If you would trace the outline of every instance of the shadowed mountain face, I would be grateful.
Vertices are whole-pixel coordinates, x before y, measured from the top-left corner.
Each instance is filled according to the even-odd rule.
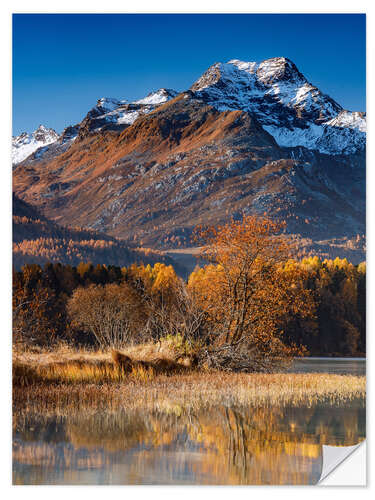
[[[167,264],[173,264],[177,271],[182,275],[186,274],[183,266],[177,264],[168,257],[148,249],[129,249],[125,243],[107,235],[91,230],[85,230],[80,228],[62,227],[43,216],[33,207],[13,194],[13,264],[15,269],[19,269],[22,265],[30,263],[43,265],[48,262],[58,262],[66,264],[76,265],[80,262],[91,262],[95,264],[102,264],[122,266],[127,266],[135,262],[147,264],[148,263],[163,262]]]
[[[291,62],[281,57],[258,64],[236,61],[212,66],[189,90],[174,97],[174,92],[163,89],[136,103],[104,99],[77,126],[66,129],[60,139],[41,152],[37,150],[14,169],[14,189],[18,196],[41,209],[45,215],[61,224],[75,225],[104,232],[137,245],[168,248],[191,245],[190,234],[197,224],[219,224],[246,214],[266,214],[274,218],[286,220],[288,231],[298,236],[301,254],[312,252],[325,256],[346,256],[354,261],[363,260],[365,224],[365,149],[364,115],[347,112],[309,83]],[[128,113],[136,112],[136,117],[130,121]]]

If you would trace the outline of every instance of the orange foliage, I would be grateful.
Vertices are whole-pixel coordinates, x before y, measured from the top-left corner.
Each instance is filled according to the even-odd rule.
[[[311,316],[313,312],[313,304],[309,291],[303,286],[307,275],[303,268],[287,269],[282,265],[294,252],[289,240],[281,233],[285,225],[273,222],[269,219],[247,216],[238,222],[234,221],[224,226],[217,228],[199,229],[198,237],[206,242],[201,257],[211,264],[192,273],[189,280],[188,287],[207,313],[218,344],[246,347],[247,351],[257,355],[283,357],[292,354],[293,350],[282,344],[280,326],[287,315],[297,313],[305,317]]]

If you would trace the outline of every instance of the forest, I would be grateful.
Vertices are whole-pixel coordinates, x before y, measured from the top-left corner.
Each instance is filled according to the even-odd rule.
[[[20,199],[13,192],[13,215],[12,219],[13,239],[13,268],[19,270],[24,264],[35,264],[44,265],[50,262],[59,262],[75,266],[82,262],[90,261],[94,264],[103,263],[121,266],[129,265],[135,262],[141,262],[153,264],[157,262],[172,263],[171,259],[159,251],[141,247],[131,248],[123,241],[91,229],[79,227],[67,227],[61,226],[46,218],[34,207]],[[181,268],[175,270],[181,273]]]
[[[280,237],[281,226],[267,219],[248,217],[219,228],[199,229],[199,239],[206,242],[196,267],[187,280],[181,279],[170,264],[160,263],[122,267],[81,262],[77,266],[47,263],[43,265],[27,264],[13,274],[13,340],[15,349],[52,349],[61,342],[77,347],[106,349],[172,340],[182,354],[194,354],[198,364],[231,371],[267,371],[268,365],[276,366],[280,360],[294,356],[364,356],[366,349],[366,264],[353,265],[345,259],[321,260],[316,256],[299,260],[290,258],[291,249],[288,240]]]

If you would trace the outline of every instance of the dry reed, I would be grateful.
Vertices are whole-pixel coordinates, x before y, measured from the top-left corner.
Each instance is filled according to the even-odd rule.
[[[153,410],[178,413],[184,410],[195,410],[218,406],[239,406],[250,405],[263,406],[306,405],[310,406],[323,402],[338,405],[344,405],[351,400],[358,399],[365,401],[366,382],[365,377],[325,374],[231,374],[220,372],[192,372],[181,375],[157,375],[140,367],[127,374],[117,367],[108,362],[86,363],[71,362],[42,365],[36,370],[24,365],[14,364],[14,377],[13,400],[16,412],[33,408],[45,412],[52,411],[64,414],[77,408],[89,411],[125,409],[130,410]]]

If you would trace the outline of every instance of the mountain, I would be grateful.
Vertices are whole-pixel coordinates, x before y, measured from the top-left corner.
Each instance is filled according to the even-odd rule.
[[[366,136],[366,124],[365,113],[345,111],[341,106],[310,83],[299,71],[292,61],[286,58],[280,57],[266,60],[260,63],[232,60],[227,63],[217,63],[210,67],[191,87],[195,94],[220,110],[230,110],[239,109],[256,114],[258,120],[262,125],[276,140],[280,146],[292,147],[301,146],[328,154],[351,154],[365,148]]]
[[[64,129],[61,135],[57,134],[53,129],[44,127],[42,124],[31,134],[24,132],[18,136],[12,137],[12,163],[15,165],[21,162],[31,155],[35,158],[41,158],[46,155],[50,157],[65,151],[78,136],[82,137],[94,131],[109,130],[121,130],[126,126],[132,124],[140,115],[148,113],[154,109],[159,105],[176,96],[177,92],[171,89],[165,89],[163,88],[149,94],[145,98],[132,102],[111,98],[104,97],[98,100],[96,105],[87,114],[81,123],[69,126]],[[46,146],[54,144],[52,148]]]
[[[79,126],[78,134],[82,137],[93,131],[106,130],[122,130],[124,126],[131,125],[140,116],[148,113],[155,109],[158,105],[162,104],[175,97],[178,93],[173,90],[163,88],[149,94],[144,98],[133,102],[129,102],[112,98],[103,98],[99,99],[96,106],[90,110]]]
[[[323,257],[347,256],[354,261],[363,260],[365,253],[365,114],[347,111],[307,81],[292,62],[284,58],[275,58],[259,63],[233,61],[212,65],[188,90],[177,95],[174,91],[162,89],[136,102],[104,98],[76,125],[66,129],[59,139],[42,155],[37,151],[14,168],[14,189],[18,196],[41,209],[46,216],[63,225],[72,224],[103,232],[124,239],[131,245],[168,249],[190,246],[192,229],[199,224],[220,224],[244,214],[266,214],[273,218],[286,220],[288,232],[296,237],[301,254],[317,253]]]
[[[44,127],[42,124],[31,134],[24,132],[17,136],[12,138],[12,161],[13,165],[17,164],[21,162],[30,155],[39,149],[44,147],[57,141],[59,136],[53,129]]]
[[[31,263],[43,265],[48,262],[58,262],[66,264],[75,265],[82,261],[97,264],[102,264],[122,266],[128,266],[134,263],[153,264],[157,262],[162,262],[173,265],[179,274],[186,275],[186,269],[181,265],[177,264],[170,258],[160,253],[149,249],[129,248],[125,243],[107,235],[91,230],[59,226],[42,215],[36,209],[13,194],[13,264],[15,269],[19,269],[24,264]]]

